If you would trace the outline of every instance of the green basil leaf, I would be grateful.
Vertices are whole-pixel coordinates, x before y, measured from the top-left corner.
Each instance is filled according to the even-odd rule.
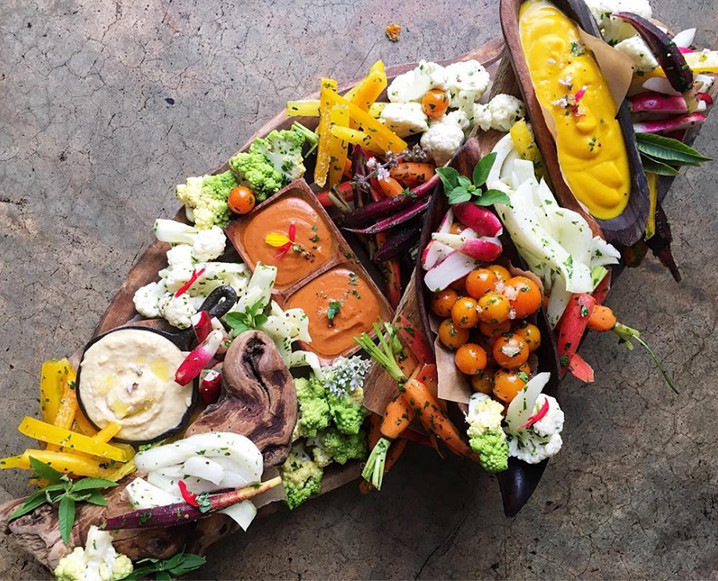
[[[509,196],[505,193],[496,189],[490,189],[481,195],[475,202],[476,205],[483,206],[490,206],[498,203],[508,205],[510,206],[511,202]]]
[[[436,168],[436,172],[439,176],[443,184],[446,191],[450,191],[458,185],[458,180],[459,174],[457,170],[453,168],[449,167]]]
[[[59,483],[63,477],[62,473],[56,470],[49,465],[31,456],[29,460],[32,468],[39,478],[49,481],[54,484]]]
[[[448,198],[449,204],[456,204],[468,201],[471,199],[471,195],[466,188],[460,187],[453,189]]]
[[[38,507],[47,502],[47,498],[43,489],[34,493],[27,498],[23,504],[19,507],[8,517],[8,521],[10,521],[20,517],[33,511]]]
[[[469,188],[472,184],[472,182],[467,177],[460,175],[458,177],[458,182],[460,187]]]
[[[642,154],[641,159],[643,167],[646,172],[652,173],[663,176],[676,176],[680,173],[679,170],[646,154]]]
[[[172,567],[167,567],[167,570],[177,577],[185,574],[200,567],[206,563],[206,558],[193,554],[183,554],[183,558],[180,564]]]
[[[78,481],[77,481],[72,484],[71,491],[75,492],[93,489],[104,488],[109,488],[116,487],[117,483],[109,480],[98,478],[84,478]]]
[[[254,328],[256,329],[260,327],[265,324],[268,320],[267,316],[263,314],[259,314],[254,317]]]
[[[494,151],[481,159],[476,165],[473,172],[473,182],[476,187],[479,187],[485,184],[497,155]]]
[[[167,572],[163,570],[162,571],[158,571],[155,576],[156,581],[172,581],[172,576]]]
[[[234,312],[226,315],[225,320],[230,327],[234,327],[245,323],[246,319],[246,315],[244,313]]]
[[[90,492],[90,496],[86,500],[88,503],[100,506],[107,506],[107,499],[103,496],[101,492],[95,490]]]
[[[703,155],[693,148],[675,139],[660,135],[648,133],[637,133],[636,137],[639,151],[661,161],[678,162],[690,165],[698,165],[704,161],[712,161],[712,159]]]
[[[71,538],[71,534],[75,518],[75,501],[65,495],[59,503],[58,512],[58,519],[60,532],[65,545],[69,545]]]

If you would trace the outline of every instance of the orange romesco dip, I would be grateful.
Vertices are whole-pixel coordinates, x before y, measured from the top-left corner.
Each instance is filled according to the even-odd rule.
[[[296,292],[288,301],[287,308],[302,308],[309,318],[309,330],[312,340],[310,349],[323,357],[334,357],[354,345],[353,337],[371,329],[372,325],[380,317],[380,304],[373,290],[361,276],[349,268],[339,266],[332,269],[313,280]]]
[[[277,266],[278,270],[275,284],[277,288],[285,288],[295,283],[322,266],[332,257],[335,245],[331,231],[325,221],[308,202],[298,197],[288,196],[267,206],[252,217],[243,234],[242,241],[248,261],[253,269],[258,262],[265,264]],[[266,242],[267,234],[277,234],[289,237],[292,221],[295,229],[294,241],[288,251],[279,259],[281,249]]]

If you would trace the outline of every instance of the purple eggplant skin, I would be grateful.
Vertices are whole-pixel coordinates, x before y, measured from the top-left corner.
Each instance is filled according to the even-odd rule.
[[[653,236],[645,242],[646,244],[663,265],[668,268],[676,282],[680,282],[682,278],[671,252],[672,235],[669,222],[661,204],[659,202],[656,207],[655,222],[655,232]]]
[[[420,223],[414,223],[401,228],[388,239],[374,255],[374,262],[384,262],[398,255],[409,251],[417,242],[422,231],[422,227]]]
[[[439,181],[439,177],[436,173],[431,179],[410,190],[409,194],[401,195],[365,205],[361,208],[355,210],[345,216],[342,226],[348,229],[360,229],[365,228],[378,221],[391,216],[410,205],[418,198],[422,198],[427,196],[432,193]]]
[[[505,516],[510,517],[516,516],[528,501],[537,487],[548,463],[548,459],[536,464],[529,464],[514,458],[509,458],[509,466],[507,470],[496,474],[503,502]]]
[[[425,197],[416,200],[413,204],[403,209],[392,217],[386,218],[377,222],[373,225],[363,229],[357,229],[342,227],[344,229],[357,234],[366,235],[372,235],[383,232],[409,221],[425,211],[431,202],[431,197]]]
[[[630,12],[619,12],[612,15],[621,19],[632,25],[650,48],[658,61],[672,87],[679,92],[684,93],[691,89],[694,80],[693,73],[680,50],[669,36],[652,23],[638,15]]]

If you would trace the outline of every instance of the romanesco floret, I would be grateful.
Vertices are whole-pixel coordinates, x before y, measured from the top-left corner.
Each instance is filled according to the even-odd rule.
[[[264,138],[257,138],[250,147],[250,153],[260,153],[271,162],[275,170],[281,173],[287,182],[303,177],[305,170],[303,162],[302,147],[307,139],[313,142],[317,139],[316,135],[300,124],[296,122],[291,129],[271,132]]]
[[[287,496],[287,503],[290,509],[296,508],[311,496],[320,492],[323,475],[323,469],[309,457],[301,443],[295,443],[292,448],[287,459],[280,469],[283,487]]]
[[[133,570],[132,562],[127,556],[116,552],[112,544],[110,531],[102,531],[93,525],[88,531],[85,549],[77,546],[71,553],[60,559],[54,572],[56,581],[117,581],[129,575]]]
[[[497,472],[506,470],[508,467],[509,447],[506,436],[501,425],[503,418],[503,405],[482,393],[475,393],[470,397],[469,410],[466,418],[469,425],[467,432],[471,448],[479,455],[482,467],[488,472]]]
[[[355,434],[345,434],[340,432],[336,429],[331,428],[326,430],[321,431],[316,438],[309,440],[307,444],[314,445],[312,452],[316,462],[320,465],[325,466],[332,462],[336,462],[342,465],[351,460],[364,460],[368,454],[368,447],[367,434],[362,430]]]
[[[369,366],[370,361],[355,356],[350,358],[339,357],[333,365],[325,370],[324,379],[331,416],[339,431],[348,434],[357,434],[366,416],[366,412],[363,406],[364,393],[363,388],[363,382]]]
[[[264,201],[268,197],[272,195],[281,189],[285,181],[283,174],[276,170],[272,163],[261,152],[251,151],[240,153],[230,159],[229,164],[231,168],[241,183],[251,189],[254,193],[258,202]]]
[[[231,170],[217,175],[206,175],[202,177],[191,177],[187,179],[186,184],[177,185],[176,192],[178,200],[192,211],[195,226],[199,229],[208,229],[215,225],[223,227],[229,223],[230,213],[227,202],[230,191],[238,184]]]
[[[295,387],[297,395],[298,409],[298,416],[293,435],[293,439],[316,436],[318,431],[329,426],[331,419],[330,408],[326,396],[326,391],[321,381],[313,376],[309,379],[303,378],[295,379]]]

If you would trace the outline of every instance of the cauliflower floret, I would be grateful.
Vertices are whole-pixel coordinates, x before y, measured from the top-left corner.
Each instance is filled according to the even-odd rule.
[[[474,60],[469,60],[450,64],[445,69],[447,80],[447,88],[451,94],[450,107],[461,107],[467,100],[472,103],[479,100],[488,88],[490,83],[490,75],[478,61]]]
[[[470,446],[479,456],[482,467],[488,472],[498,472],[506,470],[508,466],[509,449],[506,436],[501,426],[504,408],[502,404],[494,400],[484,393],[475,393],[470,397],[469,410],[466,418],[469,425],[467,432]]]
[[[226,237],[222,229],[214,225],[211,229],[205,230],[200,230],[197,235],[191,249],[192,254],[195,259],[200,262],[205,262],[213,260],[217,258],[224,252],[226,240]]]
[[[148,318],[156,318],[161,316],[160,305],[167,295],[167,289],[162,281],[158,282],[153,282],[138,289],[135,294],[133,300],[136,311],[141,315]]]
[[[540,410],[547,400],[549,406],[547,414],[540,420],[533,424],[532,428],[539,434],[543,436],[550,436],[556,434],[561,433],[564,423],[564,414],[555,398],[542,394],[537,399],[535,407],[535,411]]]
[[[419,101],[424,95],[427,92],[433,88],[439,88],[446,89],[446,80],[444,67],[432,62],[420,61],[419,66],[412,70],[397,76],[388,87],[387,94],[390,102],[397,103],[407,103],[413,101]]]
[[[428,118],[423,112],[421,103],[410,102],[412,103],[389,103],[381,112],[380,117],[388,128],[401,137],[404,137],[424,132],[428,130]]]
[[[562,446],[561,432],[564,424],[564,414],[555,398],[542,394],[537,399],[532,412],[537,413],[548,402],[549,407],[545,416],[528,428],[517,430],[517,433],[508,435],[509,443],[509,455],[531,464],[538,463],[557,454]]]
[[[479,125],[484,132],[493,129],[504,132],[508,132],[516,121],[522,119],[525,115],[525,108],[523,102],[517,98],[506,94],[498,94],[486,105],[479,104],[474,106],[474,123]]]
[[[182,329],[187,328],[191,326],[191,317],[198,311],[192,303],[188,293],[184,293],[178,297],[168,293],[160,303],[160,313],[171,325]]]
[[[466,117],[462,112],[458,111],[445,115],[437,121],[432,123],[429,128],[422,136],[420,142],[422,147],[428,151],[437,166],[442,166],[448,162],[464,141],[464,133],[462,126]]]
[[[179,267],[183,267],[192,268],[194,263],[192,246],[188,244],[179,244],[173,247],[167,252],[168,268]]]
[[[496,431],[502,429],[501,425],[503,417],[504,406],[487,395],[482,393],[473,393],[470,399],[469,406],[469,411],[466,418],[469,424],[468,433],[470,437],[474,433],[480,433],[486,430]]]
[[[117,581],[129,575],[133,570],[132,562],[125,554],[117,553],[112,544],[110,531],[101,531],[94,525],[89,529],[85,548],[77,547],[68,555],[60,559],[54,573],[57,581]]]
[[[587,0],[586,4],[589,8],[597,21],[606,42],[614,44],[631,37],[636,34],[635,29],[628,23],[618,18],[612,16],[613,13],[624,11],[632,12],[644,18],[649,19],[652,17],[652,10],[648,0]]]
[[[636,35],[620,42],[615,45],[615,48],[629,57],[632,62],[634,71],[641,72],[650,72],[658,66],[658,62],[651,50],[640,36]]]

